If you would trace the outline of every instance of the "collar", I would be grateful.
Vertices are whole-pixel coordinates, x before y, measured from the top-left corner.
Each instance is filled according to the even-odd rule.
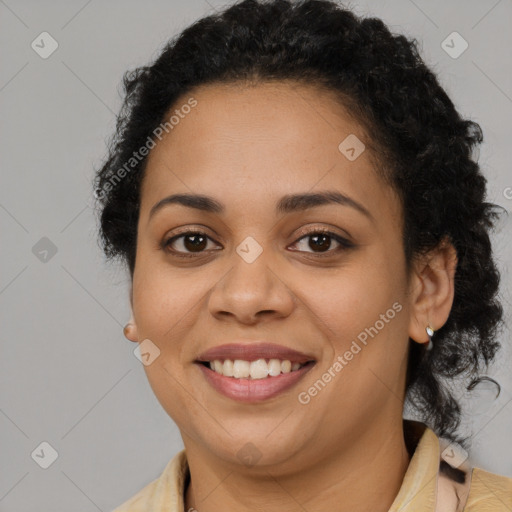
[[[404,420],[404,430],[408,448],[413,453],[401,487],[388,512],[433,512],[435,508],[437,481],[439,470],[439,457],[440,447],[439,440],[433,431],[421,423]],[[145,504],[148,510],[156,512],[181,512],[185,511],[184,493],[190,477],[189,469],[186,456],[186,451],[182,450],[174,456],[165,468],[161,475],[152,486],[152,491]]]
[[[439,439],[433,431],[422,423],[404,420],[404,431],[409,451],[413,454],[403,480],[401,487],[388,512],[434,512],[436,503],[437,481],[439,472],[440,452]]]

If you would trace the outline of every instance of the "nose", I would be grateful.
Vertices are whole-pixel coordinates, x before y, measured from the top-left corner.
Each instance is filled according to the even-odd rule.
[[[293,312],[295,305],[293,294],[286,283],[284,276],[279,275],[279,272],[269,267],[267,259],[261,255],[251,263],[245,261],[234,252],[232,267],[220,281],[216,283],[209,297],[209,312],[218,319],[224,321],[231,319],[243,324],[253,325],[259,322],[286,317]]]

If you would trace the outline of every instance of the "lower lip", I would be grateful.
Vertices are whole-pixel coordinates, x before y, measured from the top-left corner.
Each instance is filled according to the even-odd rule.
[[[241,402],[252,403],[267,400],[276,396],[292,387],[314,366],[315,362],[309,362],[298,370],[273,377],[269,377],[262,379],[255,379],[226,377],[208,368],[202,364],[198,364],[206,379],[215,390],[227,397]]]

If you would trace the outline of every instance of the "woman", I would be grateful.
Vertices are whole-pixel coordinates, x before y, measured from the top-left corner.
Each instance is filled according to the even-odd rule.
[[[322,0],[261,2],[246,0],[193,24],[167,45],[154,63],[125,76],[126,97],[108,159],[97,174],[96,195],[100,203],[101,239],[106,255],[123,259],[130,271],[132,320],[125,328],[125,337],[140,344],[139,355],[155,395],[179,428],[186,448],[172,459],[162,474],[115,511],[265,510],[354,511],[512,510],[512,479],[469,467],[457,430],[462,412],[443,380],[464,374],[472,385],[500,347],[495,338],[503,311],[496,297],[499,279],[488,237],[496,211],[485,199],[485,180],[471,155],[482,139],[479,125],[461,118],[434,75],[421,60],[413,41],[392,34],[379,19],[362,19],[331,2]],[[425,422],[403,420],[406,397]]]

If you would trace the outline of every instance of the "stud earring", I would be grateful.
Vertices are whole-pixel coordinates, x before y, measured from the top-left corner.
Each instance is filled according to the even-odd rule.
[[[428,345],[427,344],[426,350],[429,351],[432,349],[433,345],[432,338],[435,332],[429,324],[426,328],[426,332],[429,338]]]

